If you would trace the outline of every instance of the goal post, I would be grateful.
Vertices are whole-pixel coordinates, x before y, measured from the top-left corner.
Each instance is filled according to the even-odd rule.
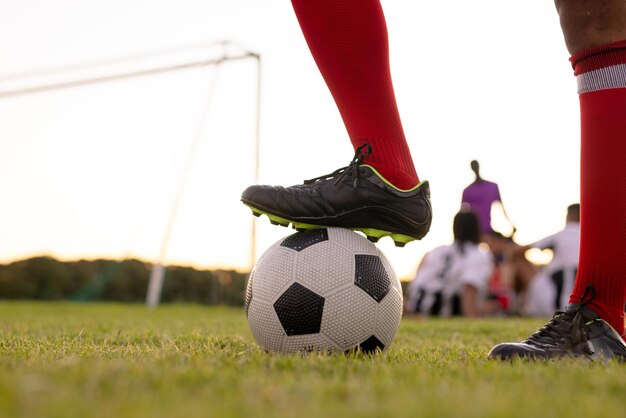
[[[147,306],[154,308],[159,304],[165,276],[166,269],[164,263],[170,236],[176,219],[179,203],[182,197],[198,142],[202,135],[203,123],[205,115],[201,115],[201,121],[195,133],[183,174],[179,183],[177,194],[174,200],[161,247],[159,255],[151,271],[146,299]],[[218,66],[232,59],[238,60],[247,57],[255,58],[257,65],[257,81],[256,104],[254,155],[253,179],[254,183],[258,183],[259,169],[260,123],[261,91],[261,59],[259,54],[248,53],[246,56],[233,58],[229,57],[224,57],[220,60],[216,61],[214,65]],[[250,269],[256,259],[256,220],[252,219],[251,226],[249,263]],[[214,85],[212,85],[204,108],[202,113],[209,113],[210,107]],[[216,79],[212,80],[215,84]]]

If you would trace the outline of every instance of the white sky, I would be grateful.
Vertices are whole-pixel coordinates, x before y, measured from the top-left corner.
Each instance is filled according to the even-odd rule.
[[[484,177],[499,183],[506,209],[517,227],[519,243],[534,241],[563,227],[566,206],[579,200],[579,123],[576,87],[552,2],[540,1],[519,2],[450,0],[446,2],[383,0],[390,38],[392,74],[401,115],[420,178],[430,180],[435,214],[431,233],[422,241],[397,250],[388,238],[378,243],[402,278],[411,276],[425,251],[451,240],[451,221],[459,207],[461,191],[473,178],[468,161],[479,159]],[[43,253],[66,259],[128,256],[154,260],[158,255],[172,202],[215,70],[206,68],[48,93],[0,99],[0,262]],[[227,39],[261,54],[263,61],[260,182],[290,186],[348,164],[353,152],[337,110],[308,51],[289,2],[264,0],[107,0],[0,0],[0,91],[60,78],[15,79],[9,77],[31,71]],[[238,200],[242,190],[252,182],[252,145],[254,140],[256,67],[252,60],[222,65],[167,253],[168,262],[206,267],[247,267],[251,214]],[[212,56],[222,50],[207,47],[162,59],[138,61],[133,69]],[[258,224],[258,252],[292,231],[273,227],[264,218]],[[107,71],[124,70],[130,67],[111,66]],[[72,76],[94,75],[80,70]]]

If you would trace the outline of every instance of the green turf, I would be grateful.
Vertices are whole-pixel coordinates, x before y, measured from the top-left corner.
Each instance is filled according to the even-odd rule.
[[[486,361],[485,354],[494,343],[524,337],[542,323],[530,320],[485,320],[481,321],[445,320],[417,321],[406,317],[390,352],[373,356],[320,354],[283,356],[266,354],[256,346],[249,332],[243,310],[189,306],[167,306],[151,311],[137,305],[0,303],[0,418],[73,417],[299,417],[543,417],[619,417],[625,413],[626,365],[569,360],[511,364]]]

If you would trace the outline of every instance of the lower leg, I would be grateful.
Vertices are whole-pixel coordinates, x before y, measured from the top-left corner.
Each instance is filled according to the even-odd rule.
[[[396,186],[403,189],[411,188],[419,182],[406,140],[398,111],[390,74],[387,29],[385,20],[379,0],[291,0],[308,45],[338,107],[354,148],[366,142],[372,145],[373,153],[364,161],[374,167],[389,181]]]
[[[592,285],[596,291],[595,299],[588,305],[615,328],[622,335],[624,331],[624,299],[626,291],[626,190],[623,186],[626,172],[626,2],[619,0],[556,0],[567,48],[573,54],[571,59],[578,80],[581,111],[581,242],[578,274],[570,302],[579,302],[587,286]]]

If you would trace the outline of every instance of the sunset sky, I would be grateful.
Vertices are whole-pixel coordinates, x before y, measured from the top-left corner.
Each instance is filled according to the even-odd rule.
[[[240,192],[253,181],[257,64],[251,59],[195,69],[29,95],[1,97],[3,92],[31,86],[180,63],[252,51],[262,56],[260,179],[261,183],[291,185],[347,165],[353,152],[338,111],[310,55],[289,2],[264,0],[112,0],[106,1],[66,0],[0,0],[0,263],[43,253],[65,259],[105,257],[136,257],[150,261],[158,257],[168,219],[194,136],[201,133],[167,248],[166,262],[206,268],[221,267],[244,269],[249,266],[251,214],[239,201]],[[387,238],[378,244],[401,277],[410,277],[425,252],[452,239],[451,222],[460,205],[461,190],[473,179],[468,162],[479,159],[484,177],[499,183],[506,209],[518,229],[517,240],[524,245],[563,227],[566,206],[579,200],[579,119],[576,86],[552,2],[452,1],[382,1],[389,31],[392,73],[400,112],[419,176],[431,182],[434,217],[431,233],[422,241],[397,250]],[[258,253],[292,231],[275,227],[265,219],[258,221]],[[225,48],[217,44],[225,39],[235,46]],[[135,61],[111,61],[134,56]],[[84,64],[106,63],[94,69]]]

